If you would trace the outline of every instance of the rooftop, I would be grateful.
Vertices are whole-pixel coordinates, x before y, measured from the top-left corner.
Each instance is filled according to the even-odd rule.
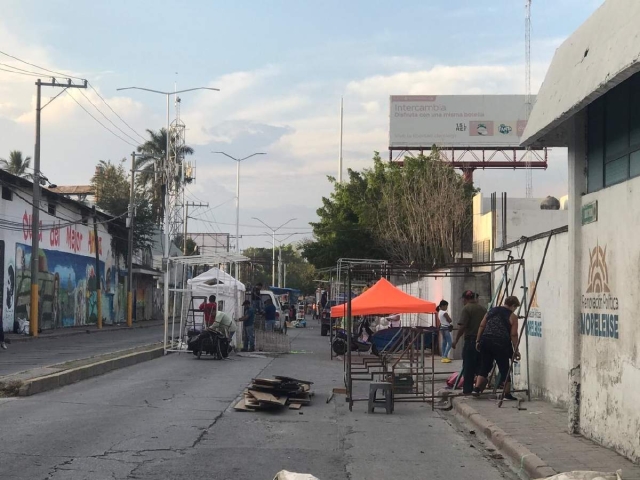
[[[568,126],[566,121],[602,95],[632,75],[640,70],[640,30],[636,27],[640,21],[640,2],[636,0],[608,0],[590,17],[557,49],[539,92],[525,131],[521,139],[523,146],[566,146],[568,142]]]

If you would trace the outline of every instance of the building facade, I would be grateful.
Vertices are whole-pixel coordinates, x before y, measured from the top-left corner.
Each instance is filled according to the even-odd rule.
[[[636,461],[640,459],[640,410],[636,407],[640,402],[640,323],[636,320],[640,306],[640,243],[637,236],[640,225],[640,42],[636,27],[640,19],[640,2],[633,0],[608,0],[558,48],[545,78],[523,137],[523,146],[568,146],[569,194],[566,274],[548,287],[555,288],[566,278],[566,297],[561,312],[566,312],[566,349],[559,347],[556,361],[568,375],[569,423],[573,431],[578,431]]]
[[[113,235],[127,237],[123,219],[117,219],[99,212],[95,214],[98,236],[94,235],[94,215],[91,207],[43,188],[40,209],[40,248],[38,254],[39,282],[39,328],[49,329],[96,324],[99,315],[105,324],[125,322],[126,312],[126,270],[122,270],[124,258],[113,250]],[[29,321],[30,305],[32,242],[31,220],[32,216],[32,182],[0,171],[0,186],[2,193],[0,200],[0,220],[3,224],[0,230],[0,277],[3,324],[4,331],[14,330],[14,321]],[[97,304],[98,273],[102,295],[102,311],[98,313]]]

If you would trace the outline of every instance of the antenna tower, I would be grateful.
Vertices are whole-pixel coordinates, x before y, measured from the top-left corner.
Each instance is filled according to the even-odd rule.
[[[531,93],[531,6],[532,0],[526,0],[525,9],[525,92],[526,114],[527,123],[528,122],[532,108]],[[531,161],[531,153],[528,149],[525,155],[526,189],[526,198],[533,198],[533,187]]]
[[[170,125],[170,129],[169,133],[170,137],[169,168],[170,176],[167,180],[167,186],[169,198],[169,232],[172,239],[178,234],[182,232],[184,213],[184,200],[185,172],[183,168],[184,162],[185,133],[186,128],[180,117],[180,109],[181,99],[176,96],[175,101],[175,106],[176,118]]]

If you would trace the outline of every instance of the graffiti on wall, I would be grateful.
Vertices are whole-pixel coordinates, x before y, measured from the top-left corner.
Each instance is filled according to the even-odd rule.
[[[97,323],[98,314],[97,307],[97,283],[94,258],[80,255],[53,250],[41,249],[38,257],[39,279],[39,324],[43,329],[92,324]],[[15,318],[29,319],[31,274],[30,270],[31,254],[31,246],[17,243],[15,258]],[[110,265],[100,260],[102,300],[102,310],[101,315],[106,324],[115,321],[114,289],[115,285],[115,271]]]

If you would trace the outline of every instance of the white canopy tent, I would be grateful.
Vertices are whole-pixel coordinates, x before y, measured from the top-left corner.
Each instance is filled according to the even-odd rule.
[[[206,296],[215,295],[218,305],[218,309],[227,313],[235,320],[241,316],[241,307],[246,289],[244,284],[237,280],[229,274],[217,267],[213,268],[192,279],[188,280],[188,290],[190,290],[191,297],[198,296]],[[194,302],[194,305],[197,309],[202,301]]]
[[[184,256],[170,258],[167,267],[170,273],[174,272],[174,288],[168,289],[172,298],[171,333],[169,338],[169,310],[164,312],[165,322],[165,332],[164,341],[165,353],[171,351],[182,351],[185,347],[187,320],[192,297],[216,295],[222,311],[226,312],[235,320],[241,316],[241,306],[244,299],[245,286],[219,267],[249,261],[247,257],[234,253],[223,252],[206,255]],[[187,267],[200,265],[219,265],[186,282],[186,288],[179,288],[175,287],[178,271]],[[176,307],[179,302],[179,317],[178,331],[179,339],[176,343]],[[234,341],[241,342],[241,329],[239,329]],[[192,307],[197,309],[202,300],[197,300]],[[170,346],[167,338],[171,339]]]

